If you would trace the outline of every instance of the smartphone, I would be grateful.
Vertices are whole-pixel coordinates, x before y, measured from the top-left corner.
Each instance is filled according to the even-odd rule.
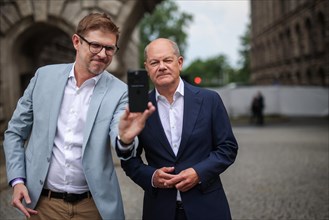
[[[147,71],[145,70],[139,69],[141,70],[128,70],[127,75],[128,84],[128,88],[129,108],[130,112],[144,112],[144,111],[147,107],[148,100],[149,86]]]

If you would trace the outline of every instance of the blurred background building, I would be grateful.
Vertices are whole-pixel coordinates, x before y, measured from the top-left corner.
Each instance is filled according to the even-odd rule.
[[[249,115],[249,101],[257,90],[262,90],[266,97],[266,114],[287,114],[291,115],[301,109],[310,109],[297,114],[301,116],[328,115],[329,57],[329,0],[250,0],[251,16],[251,33],[247,37],[251,37],[251,41],[247,45],[246,60],[250,60],[250,71],[248,65],[246,78],[254,87],[245,88],[237,88],[219,91],[231,116]],[[124,81],[127,69],[139,68],[139,44],[142,40],[139,35],[139,23],[147,12],[154,12],[155,7],[166,0],[150,0],[144,1],[118,0],[0,0],[0,130],[1,138],[18,100],[38,67],[48,64],[74,61],[75,51],[71,42],[71,37],[80,19],[90,12],[108,12],[119,26],[121,31],[119,43],[120,50],[109,67],[109,71]],[[303,97],[302,103],[295,103],[290,100],[302,100],[298,97]],[[281,88],[270,88],[269,85],[281,85]],[[298,85],[308,88],[291,88]],[[307,103],[304,93],[310,96]],[[283,90],[282,85],[290,87]],[[266,88],[260,88],[255,86],[267,86]],[[314,110],[304,107],[311,106]],[[198,72],[203,72],[204,67]]]
[[[79,21],[86,15],[91,12],[105,12],[109,13],[120,28],[121,34],[118,45],[120,49],[119,53],[115,56],[112,63],[109,68],[110,72],[124,80],[127,69],[132,68],[138,68],[138,45],[139,41],[138,37],[137,24],[143,16],[145,12],[151,12],[161,0],[134,1],[124,0],[109,1],[107,0],[44,0],[1,0],[0,3],[0,117],[0,134],[3,134],[5,128],[10,118],[18,100],[38,67],[48,64],[59,63],[66,63],[74,61],[75,55],[75,51],[72,45],[71,38]]]
[[[329,0],[273,0],[267,1],[251,0],[251,76],[251,80],[253,84],[264,85],[278,84],[283,85],[303,85],[328,86],[329,84],[329,22]]]

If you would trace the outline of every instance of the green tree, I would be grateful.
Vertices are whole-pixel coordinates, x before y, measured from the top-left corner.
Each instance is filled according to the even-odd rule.
[[[241,49],[239,51],[240,58],[239,62],[239,66],[238,70],[231,75],[230,76],[230,81],[233,82],[237,82],[248,83],[250,79],[250,31],[251,27],[249,23],[245,32],[240,38],[241,45]]]
[[[193,16],[189,14],[184,12],[180,12],[177,4],[172,0],[165,0],[156,7],[152,14],[146,14],[142,20],[139,25],[140,31],[140,39],[139,52],[140,58],[139,62],[141,67],[143,67],[144,59],[144,49],[147,44],[151,41],[157,38],[161,37],[168,38],[176,42],[179,46],[182,55],[184,55],[187,45],[187,36],[186,29],[193,20]]]
[[[183,70],[182,75],[184,78],[193,83],[194,77],[202,77],[202,82],[198,85],[203,87],[205,86],[209,87],[216,86],[221,86],[227,84],[229,80],[229,75],[234,71],[229,64],[227,57],[224,55],[220,55],[212,57],[205,60],[198,59],[194,61],[187,67]]]

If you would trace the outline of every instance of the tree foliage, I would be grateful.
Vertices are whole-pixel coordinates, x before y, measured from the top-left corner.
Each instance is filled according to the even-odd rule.
[[[146,13],[139,26],[140,30],[140,44],[139,48],[140,62],[140,66],[143,66],[144,58],[144,49],[147,44],[151,41],[159,37],[168,38],[176,42],[180,49],[182,56],[185,52],[187,47],[187,37],[186,29],[193,20],[193,16],[189,14],[184,12],[180,12],[177,4],[172,0],[165,0],[160,4],[156,7],[152,14],[147,14]]]
[[[240,37],[241,47],[239,51],[240,58],[239,63],[239,68],[236,72],[236,73],[231,76],[230,81],[248,83],[250,79],[250,40],[251,42],[250,35],[251,28],[250,24],[249,24],[244,34]]]
[[[221,86],[225,85],[229,83],[248,84],[250,77],[250,25],[248,25],[246,30],[244,34],[240,37],[240,43],[241,43],[239,51],[240,59],[237,67],[235,68],[230,65],[226,56],[221,54],[220,55],[202,60],[198,59],[192,62],[189,66],[184,69],[183,74],[186,79],[193,83],[193,79],[198,76],[202,78],[202,83],[198,86]]]
[[[198,59],[194,61],[186,68],[184,70],[182,74],[191,82],[193,83],[193,79],[196,77],[201,77],[203,82],[199,85],[201,86],[220,86],[225,84],[228,83],[229,78],[228,77],[231,73],[233,70],[229,64],[228,61],[227,57],[224,55],[219,55],[217,56],[211,57],[205,60]]]
[[[250,25],[248,25],[246,31],[240,38],[241,47],[239,51],[240,58],[238,67],[234,68],[230,65],[226,56],[222,54],[202,60],[198,59],[194,60],[189,66],[185,66],[181,76],[192,83],[195,77],[201,77],[202,81],[198,86],[222,86],[231,82],[248,83],[250,76],[250,59],[249,55],[250,51]],[[183,56],[187,48],[187,39],[188,37],[186,29],[193,20],[193,16],[187,13],[179,11],[179,7],[174,0],[165,0],[156,7],[152,14],[146,14],[140,23],[140,44],[139,48],[140,62],[140,66],[143,67],[144,59],[144,48],[149,42],[157,38],[162,37],[171,39],[177,43]]]

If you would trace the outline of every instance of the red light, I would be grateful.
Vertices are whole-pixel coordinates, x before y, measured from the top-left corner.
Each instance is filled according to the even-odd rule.
[[[202,81],[201,77],[195,77],[194,79],[194,83],[197,84],[201,84]]]

